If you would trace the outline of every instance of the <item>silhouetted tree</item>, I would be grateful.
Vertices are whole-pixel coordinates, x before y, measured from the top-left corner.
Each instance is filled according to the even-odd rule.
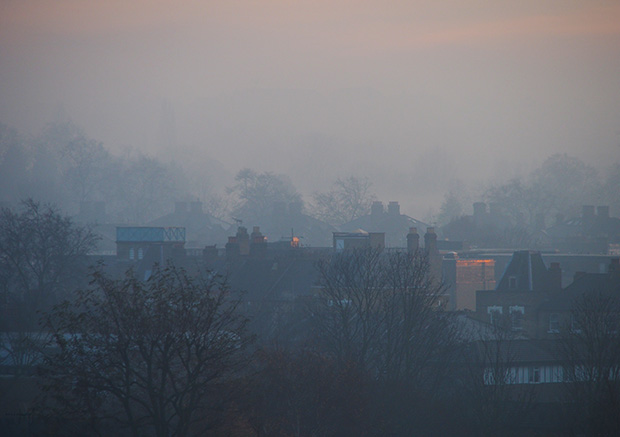
[[[462,373],[457,375],[457,395],[467,423],[471,428],[471,433],[477,435],[522,435],[523,431],[520,427],[527,423],[528,416],[532,411],[535,396],[531,387],[517,383],[517,352],[516,337],[511,328],[511,318],[498,316],[488,329],[467,333],[475,338],[465,340],[460,349],[459,362],[463,362]]]
[[[400,252],[386,253],[374,248],[367,248],[340,252],[320,261],[318,267],[321,289],[313,314],[319,339],[343,366],[351,363],[376,375],[379,380],[404,382],[432,392],[441,378],[440,373],[445,371],[446,354],[453,344],[453,330],[442,314],[441,307],[442,285],[432,274],[429,259],[422,251],[412,254]]]
[[[568,401],[575,407],[570,417],[576,428],[588,435],[618,435],[620,431],[620,300],[613,289],[612,294],[602,291],[585,293],[574,301],[572,309],[570,326],[564,326],[560,354],[565,363],[564,380],[566,384]]]
[[[321,193],[317,192],[313,194],[313,215],[322,220],[335,226],[341,225],[368,213],[375,197],[370,191],[372,184],[368,178],[359,178],[354,176],[350,176],[346,178],[339,178],[333,183],[332,187],[329,191]]]
[[[341,252],[317,262],[321,288],[314,319],[321,339],[342,365],[352,362],[361,368],[368,368],[373,358],[372,353],[376,351],[385,317],[381,310],[381,300],[385,294],[385,285],[384,266],[381,250],[369,248]]]
[[[47,389],[52,396],[56,416],[83,424],[88,418],[97,432],[110,433],[120,426],[127,428],[132,435],[202,435],[220,421],[229,396],[230,380],[247,362],[243,351],[250,340],[245,331],[246,320],[237,311],[240,300],[230,291],[224,278],[210,273],[192,278],[182,269],[170,264],[165,267],[155,266],[150,278],[144,282],[136,279],[130,270],[123,280],[113,280],[99,268],[92,273],[92,288],[79,292],[77,299],[57,306],[49,318],[49,328],[53,335],[57,351],[48,356]]]
[[[56,208],[29,199],[23,202],[21,212],[16,212],[4,207],[0,212],[0,270],[2,276],[4,299],[5,303],[21,303],[33,310],[54,302],[56,298],[76,286],[85,274],[86,256],[94,247],[98,238],[87,228],[77,226],[68,218],[63,216]]]

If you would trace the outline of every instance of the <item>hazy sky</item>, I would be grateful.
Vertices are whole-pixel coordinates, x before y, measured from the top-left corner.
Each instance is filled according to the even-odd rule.
[[[0,121],[32,133],[63,111],[113,151],[129,146],[166,158],[173,156],[187,167],[214,169],[216,159],[231,175],[244,166],[288,174],[303,193],[324,189],[336,176],[369,175],[382,200],[400,200],[405,213],[420,214],[441,201],[441,195],[453,178],[471,181],[529,170],[552,153],[566,152],[594,164],[620,159],[620,2],[616,0],[504,0],[355,0],[167,1],[155,0],[0,0]],[[175,151],[165,145],[163,133],[176,134]]]

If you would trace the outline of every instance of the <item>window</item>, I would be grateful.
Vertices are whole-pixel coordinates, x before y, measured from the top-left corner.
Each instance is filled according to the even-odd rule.
[[[340,239],[337,239],[336,242],[336,250],[343,250],[344,248],[344,240]]]
[[[503,310],[501,306],[488,306],[487,308],[487,312],[489,316],[490,323],[494,324],[499,322],[500,316],[503,314]]]
[[[129,250],[129,259],[133,260],[134,258],[135,260],[135,252],[133,247],[132,246]]]
[[[538,367],[530,367],[528,372],[529,378],[529,383],[539,383],[541,382],[540,377],[540,368]]]
[[[524,310],[524,306],[510,306],[509,309],[512,330],[523,330]]]
[[[560,318],[558,313],[551,313],[549,316],[549,328],[548,332],[551,333],[559,333],[559,320]]]
[[[508,281],[508,288],[513,290],[518,288],[518,278],[515,276],[509,276]]]
[[[138,248],[138,259],[141,260],[143,259],[143,248]]]

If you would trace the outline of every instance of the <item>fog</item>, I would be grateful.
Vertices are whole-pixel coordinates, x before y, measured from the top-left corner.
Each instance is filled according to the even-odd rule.
[[[620,143],[620,5],[614,1],[493,2],[480,0],[408,1],[160,1],[4,0],[0,5],[0,121],[25,132],[35,133],[48,122],[67,116],[111,151],[119,152],[131,148],[177,164],[191,171],[202,170],[213,190],[221,190],[242,167],[287,174],[304,195],[327,188],[338,176],[368,176],[380,200],[399,200],[407,213],[422,215],[441,204],[442,196],[455,179],[475,183],[527,173],[553,153],[568,153],[596,166],[619,159]]]

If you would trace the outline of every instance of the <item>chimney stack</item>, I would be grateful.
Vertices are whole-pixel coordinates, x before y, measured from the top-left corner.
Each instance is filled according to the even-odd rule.
[[[411,227],[408,234],[407,235],[407,245],[408,253],[413,254],[417,252],[419,248],[419,239],[420,237],[415,227]]]
[[[250,255],[255,256],[261,256],[265,254],[267,248],[266,239],[260,231],[259,226],[254,226],[253,231],[251,235],[250,251]]]
[[[371,216],[375,217],[380,216],[384,213],[384,209],[383,205],[381,201],[373,201],[372,205],[371,206]]]
[[[208,245],[206,246],[205,246],[202,252],[204,261],[208,264],[212,264],[218,257],[218,251],[216,245]]]
[[[240,252],[238,243],[236,237],[228,237],[228,241],[225,247],[226,258],[230,260],[235,258],[239,256]]]
[[[400,210],[400,206],[398,202],[396,201],[390,201],[388,205],[388,214],[390,215],[399,216],[401,215]]]
[[[236,240],[239,246],[239,255],[249,255],[250,249],[250,237],[247,232],[247,228],[240,226],[237,231]]]
[[[428,227],[424,236],[425,244],[425,249],[429,255],[434,255],[438,253],[437,246],[437,236],[434,230],[434,227]]]
[[[600,218],[607,219],[610,217],[609,210],[609,206],[598,206],[597,209],[597,216]]]
[[[583,205],[582,208],[582,218],[585,219],[592,219],[595,215],[595,207],[592,205]]]

